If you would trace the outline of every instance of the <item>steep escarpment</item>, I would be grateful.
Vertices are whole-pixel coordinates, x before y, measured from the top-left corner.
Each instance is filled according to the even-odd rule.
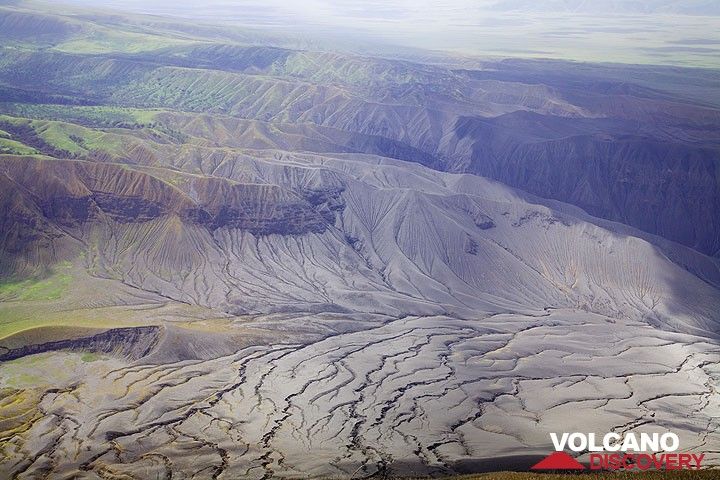
[[[180,223],[211,231],[225,227],[237,228],[259,235],[277,233],[290,235],[324,231],[342,205],[333,200],[338,192],[307,192],[307,199],[275,185],[231,182],[226,180],[173,174],[172,179],[176,185],[155,176],[119,165],[62,160],[40,157],[3,156],[0,160],[0,180],[5,186],[2,198],[4,208],[0,220],[3,226],[2,246],[5,275],[24,274],[69,255],[57,241],[71,232],[85,231],[93,225],[104,223],[138,225],[175,217]]]
[[[568,138],[559,138],[561,133],[527,127],[527,121],[510,123],[511,127],[498,127],[495,121],[483,119],[463,119],[458,122],[456,132],[461,141],[469,141],[472,151],[469,162],[463,169],[496,179],[542,196],[559,199],[579,206],[592,214],[629,224],[711,254],[718,252],[718,217],[712,213],[720,209],[720,149],[658,140],[638,135],[598,133],[588,134],[580,133]],[[546,123],[544,118],[535,117],[540,124]]]
[[[42,208],[16,179],[4,172],[0,176],[0,186],[2,190],[0,197],[0,243],[0,265],[3,278],[14,276],[24,278],[48,273],[49,267],[58,261],[59,257],[72,254],[72,250],[66,251],[67,246],[62,241],[64,234],[60,226],[44,214]],[[37,178],[32,178],[34,184]]]
[[[23,189],[41,210],[45,217],[62,225],[76,225],[101,215],[107,216],[118,222],[142,222],[151,220],[163,215],[176,214],[185,220],[208,226],[213,229],[228,225],[253,231],[273,230],[272,223],[282,220],[289,229],[305,227],[322,229],[323,219],[312,207],[324,204],[329,200],[320,193],[307,192],[308,200],[299,197],[277,185],[259,184],[246,184],[220,179],[177,174],[172,175],[173,184],[158,177],[120,165],[30,157],[5,156],[0,163],[2,173]]]
[[[160,328],[152,326],[146,327],[112,329],[86,337],[76,338],[43,343],[36,343],[12,349],[3,348],[0,352],[0,362],[9,361],[31,355],[47,352],[69,350],[109,354],[129,360],[137,360],[146,356],[156,347],[160,334]]]

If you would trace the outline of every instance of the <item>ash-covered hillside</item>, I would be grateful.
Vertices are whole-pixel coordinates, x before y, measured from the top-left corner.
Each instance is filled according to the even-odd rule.
[[[153,16],[126,16],[86,10],[52,13],[29,1],[0,7],[0,476],[23,478],[246,478],[429,475],[528,467],[550,451],[548,431],[669,429],[679,434],[684,451],[707,453],[707,464],[717,464],[720,360],[720,107],[717,71],[666,67],[583,64],[555,61],[382,58],[295,48],[280,36]]]

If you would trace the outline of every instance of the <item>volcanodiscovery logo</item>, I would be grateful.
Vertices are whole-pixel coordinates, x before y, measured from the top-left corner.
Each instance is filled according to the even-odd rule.
[[[678,453],[680,442],[678,436],[672,432],[658,433],[637,433],[630,432],[623,435],[613,432],[608,433],[600,438],[594,433],[550,433],[555,452],[531,467],[532,470],[628,470],[626,471],[701,469],[705,453]],[[579,454],[589,453],[589,463],[587,467],[565,451],[567,450]]]

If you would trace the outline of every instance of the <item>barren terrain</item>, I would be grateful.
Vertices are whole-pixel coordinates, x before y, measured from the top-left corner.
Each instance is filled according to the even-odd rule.
[[[684,452],[704,453],[706,466],[720,466],[720,173],[720,104],[715,70],[525,61],[448,60],[444,63],[305,50],[242,30],[143,16],[118,17],[94,11],[52,15],[31,1],[0,6],[0,415],[0,478],[227,478],[421,476],[526,469],[551,451],[549,432],[674,431]]]

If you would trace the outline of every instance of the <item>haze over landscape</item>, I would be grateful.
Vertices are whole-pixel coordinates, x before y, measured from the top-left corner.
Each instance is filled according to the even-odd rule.
[[[309,2],[300,7],[285,2],[71,1],[61,5],[22,0],[0,2],[0,478],[331,478],[434,476],[512,469],[525,470],[552,451],[549,432],[675,432],[684,452],[704,453],[706,466],[720,466],[720,69],[720,7],[712,1],[584,2]]]
[[[213,0],[206,2],[151,0],[146,1],[72,0],[78,5],[111,7],[133,12],[177,17],[195,21],[259,27],[291,36],[295,42],[302,38],[315,49],[341,48],[362,53],[416,53],[436,51],[472,56],[519,56],[527,58],[556,58],[586,61],[684,65],[716,68],[720,66],[720,11],[719,3],[711,0],[676,1],[588,0],[530,1],[466,0],[400,1],[391,2],[346,0],[342,1],[315,0],[302,2]]]

